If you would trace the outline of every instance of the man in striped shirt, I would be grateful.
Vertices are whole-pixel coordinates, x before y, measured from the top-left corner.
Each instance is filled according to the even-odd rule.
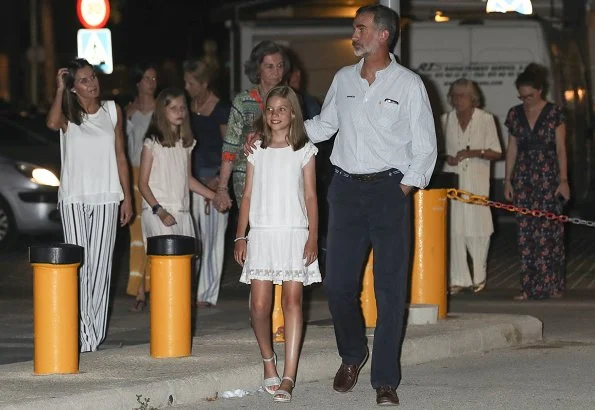
[[[340,69],[335,76],[325,99],[321,114],[305,124],[309,138],[315,143],[327,140],[337,133],[330,159],[336,170],[328,191],[329,217],[325,286],[333,319],[338,349],[343,361],[335,377],[333,388],[339,392],[350,392],[356,384],[359,372],[368,358],[367,340],[359,300],[362,270],[371,245],[374,252],[374,275],[378,317],[374,337],[371,383],[377,392],[377,405],[397,405],[399,401],[396,390],[400,382],[400,356],[409,267],[411,219],[409,197],[414,188],[423,188],[428,184],[435,165],[437,153],[434,122],[426,90],[419,76],[400,65],[389,51],[398,38],[399,15],[389,8],[381,5],[363,6],[357,11],[353,26],[352,44],[356,55],[362,58],[358,64]]]

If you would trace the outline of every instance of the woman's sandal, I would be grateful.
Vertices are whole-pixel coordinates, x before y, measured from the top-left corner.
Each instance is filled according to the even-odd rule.
[[[276,402],[290,402],[292,397],[292,392],[290,392],[286,390],[279,389],[274,393],[273,400]],[[285,376],[281,379],[283,380],[287,380],[291,382],[291,384],[292,390],[295,386],[295,381],[290,377]]]
[[[451,286],[448,290],[449,295],[456,295],[462,292],[465,288],[466,287],[458,286]]]
[[[476,285],[473,286],[473,292],[476,293],[480,292],[485,289],[486,285],[486,281],[485,280],[480,283]]]
[[[528,299],[528,297],[526,293],[522,292],[521,294],[514,297],[513,296],[513,300],[518,301],[527,301]]]
[[[129,308],[129,312],[131,312],[138,313],[143,311],[146,305],[146,300],[136,300],[134,304]]]
[[[263,380],[262,386],[264,390],[268,393],[272,395],[276,393],[277,389],[273,390],[272,387],[276,386],[280,386],[281,382],[281,379],[277,376],[270,377]],[[263,362],[274,362],[275,367],[276,369],[277,361],[277,357],[275,352],[272,357],[267,359],[263,358]]]

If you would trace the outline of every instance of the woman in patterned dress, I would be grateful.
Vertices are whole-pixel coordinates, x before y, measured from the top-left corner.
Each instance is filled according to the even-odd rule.
[[[509,131],[504,194],[507,200],[512,201],[515,206],[560,214],[564,203],[570,199],[567,170],[565,117],[560,108],[545,99],[548,89],[546,68],[531,62],[519,76],[515,82],[522,104],[513,107],[509,110],[505,123]],[[560,298],[565,290],[565,254],[563,238],[564,228],[560,221],[517,214],[519,226],[518,242],[521,256],[521,293],[514,300]]]

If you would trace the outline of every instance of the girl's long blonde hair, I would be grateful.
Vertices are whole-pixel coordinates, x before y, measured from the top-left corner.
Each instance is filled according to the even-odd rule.
[[[292,147],[294,151],[301,149],[305,145],[308,140],[306,133],[300,101],[296,93],[291,87],[282,85],[272,88],[265,97],[264,106],[265,111],[269,101],[273,97],[277,97],[285,99],[289,101],[291,108],[291,121],[288,136],[288,142]],[[262,139],[261,147],[265,148],[271,144],[272,140],[272,133],[270,128],[266,122],[265,112],[256,121],[255,128],[261,135]]]
[[[175,99],[181,97],[185,99],[184,92],[176,88],[170,87],[161,91],[157,97],[155,110],[144,138],[155,139],[164,147],[174,147],[179,139],[181,139],[184,147],[190,147],[194,141],[194,137],[191,130],[188,115],[186,115],[182,124],[173,130],[166,116],[166,107]]]

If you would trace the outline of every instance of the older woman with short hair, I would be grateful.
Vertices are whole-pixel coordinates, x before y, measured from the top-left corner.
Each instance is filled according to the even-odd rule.
[[[216,207],[221,211],[231,208],[231,201],[228,191],[228,182],[233,170],[233,188],[238,207],[241,202],[243,193],[247,162],[246,158],[242,152],[244,143],[248,134],[254,131],[254,121],[261,116],[263,109],[263,101],[269,90],[285,81],[291,69],[290,59],[283,47],[271,41],[264,41],[254,46],[249,59],[245,64],[245,73],[254,86],[247,90],[240,92],[234,99],[224,140],[219,184],[214,202]]]
[[[490,183],[490,162],[501,158],[501,148],[493,115],[479,108],[481,101],[481,93],[476,83],[467,79],[458,79],[451,85],[448,95],[449,104],[455,109],[450,112],[442,115],[441,119],[446,145],[446,160],[445,171],[458,174],[458,188],[480,195],[489,195]],[[486,284],[487,258],[491,235],[494,231],[490,208],[453,201],[451,205],[450,244],[450,273],[449,288],[450,294],[456,294],[467,288],[477,292],[483,290]],[[471,276],[467,260],[467,251],[471,255],[473,266],[473,279]]]

